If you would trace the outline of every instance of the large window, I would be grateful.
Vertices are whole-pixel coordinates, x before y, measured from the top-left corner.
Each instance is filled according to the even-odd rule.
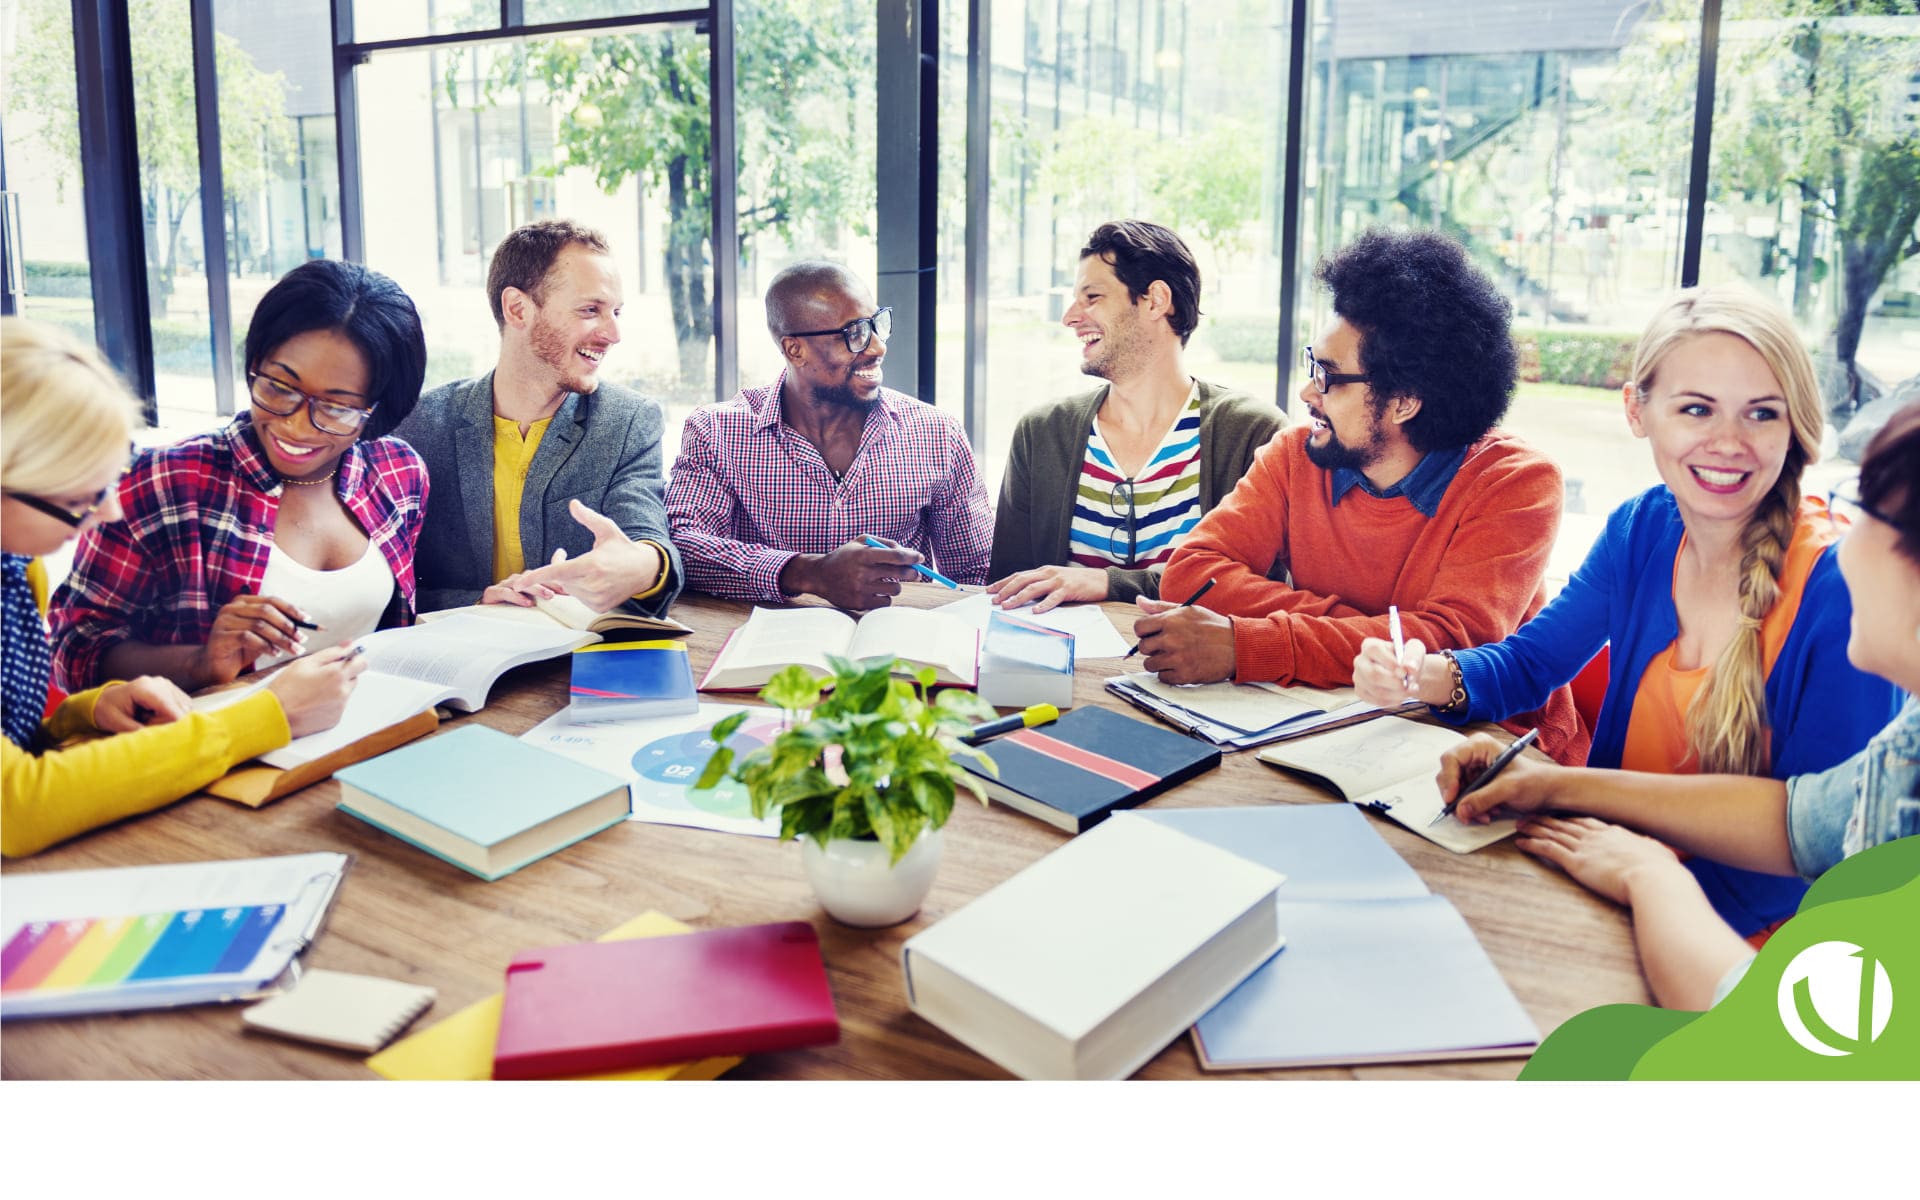
[[[68,0],[17,0],[0,23],[0,54],[4,55],[7,79],[1,123],[5,131],[4,162],[5,213],[10,254],[16,255],[14,279],[22,289],[18,310],[24,315],[61,324],[91,342],[94,335],[94,317],[79,164],[79,135],[76,107],[72,12]]]
[[[682,407],[711,396],[712,383],[707,134],[707,42],[683,27],[380,52],[355,71],[360,112],[392,115],[360,123],[366,261],[401,282],[421,310],[429,345],[428,386],[487,372],[497,357],[498,339],[483,281],[494,250],[506,232],[531,220],[561,215],[601,231],[612,245],[626,294],[621,343],[610,356],[606,377]]]

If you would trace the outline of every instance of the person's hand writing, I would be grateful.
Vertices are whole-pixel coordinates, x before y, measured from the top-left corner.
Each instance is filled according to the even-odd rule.
[[[871,547],[860,541],[851,541],[826,555],[799,555],[790,560],[781,573],[780,585],[786,593],[816,595],[838,607],[857,610],[888,606],[901,589],[900,582],[924,556],[895,542],[881,548]]]
[[[208,640],[199,652],[196,673],[203,686],[230,682],[266,653],[295,655],[303,653],[306,637],[294,622],[307,619],[305,613],[290,602],[277,598],[245,594],[222,606],[213,620]]]
[[[1588,889],[1626,906],[1639,879],[1654,872],[1686,871],[1673,851],[1658,841],[1590,817],[1530,817],[1521,823],[1516,844],[1521,850],[1554,864]]]
[[[1231,679],[1235,669],[1234,636],[1231,619],[1204,608],[1141,597],[1135,604],[1148,615],[1135,622],[1134,629],[1146,670],[1157,673],[1161,681],[1172,684],[1205,683]]]
[[[331,728],[339,721],[359,675],[367,669],[366,657],[362,655],[349,656],[351,647],[343,643],[291,663],[273,676],[266,688],[279,698],[294,738]]]
[[[1419,699],[1429,703],[1444,704],[1449,696],[1443,695],[1429,700],[1420,686],[1427,661],[1431,659],[1439,663],[1442,673],[1450,677],[1443,657],[1428,655],[1423,642],[1418,639],[1407,639],[1402,656],[1396,661],[1392,642],[1386,639],[1366,638],[1353,664],[1353,681],[1359,698],[1369,704],[1383,708],[1395,708],[1410,699]]]
[[[1050,565],[1012,574],[987,586],[987,592],[994,604],[1006,608],[1017,608],[1032,603],[1036,613],[1047,612],[1063,603],[1104,601],[1108,598],[1109,582],[1105,571],[1097,568]]]
[[[648,543],[633,541],[612,519],[573,499],[568,508],[576,521],[595,535],[592,550],[570,559],[564,549],[556,550],[550,564],[526,571],[520,589],[543,585],[575,597],[595,612],[609,612],[633,596],[650,589],[668,567],[660,551]]]
[[[1539,760],[1524,753],[1511,760],[1492,781],[1461,799],[1453,815],[1463,823],[1487,824],[1497,809],[1517,813],[1534,812],[1550,806],[1554,785],[1564,768]],[[1460,788],[1476,779],[1507,747],[1497,739],[1481,732],[1448,750],[1442,757],[1436,781],[1443,802],[1451,802]]]
[[[190,711],[190,700],[186,693],[169,680],[158,676],[141,676],[130,681],[109,685],[96,698],[93,714],[93,725],[105,732],[118,733],[178,721]]]

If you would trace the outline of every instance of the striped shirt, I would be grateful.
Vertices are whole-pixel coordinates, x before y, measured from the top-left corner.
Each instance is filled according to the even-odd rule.
[[[1074,564],[1102,568],[1113,565],[1134,570],[1167,562],[1177,545],[1200,520],[1200,397],[1197,382],[1189,393],[1187,403],[1144,466],[1131,480],[1122,475],[1100,431],[1097,416],[1090,425],[1071,525],[1070,550]]]

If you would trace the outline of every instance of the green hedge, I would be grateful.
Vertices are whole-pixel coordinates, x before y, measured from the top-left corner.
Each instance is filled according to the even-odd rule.
[[[1275,359],[1279,322],[1278,311],[1262,313],[1238,313],[1215,317],[1203,317],[1200,329],[1206,341],[1224,361],[1270,363]]]
[[[88,264],[84,262],[52,261],[48,260],[26,260],[22,265],[27,276],[91,278]]]
[[[1626,383],[1636,337],[1630,334],[1567,331],[1563,330],[1534,331],[1517,333],[1515,340],[1520,359],[1520,374],[1523,381],[1618,389]]]

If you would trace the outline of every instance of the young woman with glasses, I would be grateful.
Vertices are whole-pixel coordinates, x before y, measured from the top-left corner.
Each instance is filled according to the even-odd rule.
[[[1607,646],[1608,686],[1596,720],[1588,765],[1672,774],[1739,774],[1777,778],[1829,768],[1858,751],[1898,710],[1898,690],[1850,665],[1845,650],[1850,604],[1832,547],[1836,537],[1819,501],[1801,497],[1802,470],[1819,455],[1823,417],[1812,363],[1789,318],[1777,305],[1737,286],[1682,291],[1665,304],[1638,341],[1624,397],[1629,427],[1649,442],[1662,483],[1621,506],[1563,592],[1515,634],[1491,646],[1434,655],[1409,642],[1399,663],[1389,642],[1370,638],[1355,661],[1355,686],[1369,703],[1390,704],[1415,696],[1453,722],[1499,719],[1533,708]],[[1794,913],[1805,883],[1696,858],[1689,864],[1716,909],[1744,936],[1756,934]]]
[[[1554,767],[1519,758],[1487,786],[1462,799],[1455,815],[1463,821],[1485,821],[1492,812],[1587,814],[1530,817],[1522,824],[1519,847],[1559,866],[1589,888],[1633,909],[1639,954],[1656,998],[1667,1007],[1701,1009],[1730,988],[1753,955],[1750,947],[1719,921],[1695,880],[1666,845],[1606,822],[1630,825],[1679,848],[1760,871],[1818,877],[1846,857],[1891,840],[1920,834],[1920,699],[1920,612],[1920,403],[1897,412],[1868,446],[1858,483],[1839,490],[1832,511],[1849,526],[1836,554],[1852,601],[1851,621],[1843,642],[1852,664],[1905,690],[1909,697],[1899,714],[1858,753],[1825,771],[1780,778],[1654,775]],[[1499,752],[1498,742],[1481,734],[1448,754],[1438,778],[1448,797]]]
[[[54,596],[51,612],[56,682],[82,688],[110,677],[155,673],[191,690],[230,681],[244,671],[412,619],[415,598],[414,549],[423,518],[428,482],[423,462],[410,446],[386,435],[408,414],[419,394],[427,355],[415,305],[393,281],[356,264],[321,260],[302,264],[268,291],[255,310],[244,346],[250,406],[222,429],[140,457],[119,487],[126,522],[91,530],[81,541],[72,575]]]
[[[47,590],[40,558],[122,516],[116,489],[127,464],[135,409],[122,384],[95,352],[54,327],[9,318],[0,321],[0,493],[0,625],[4,630],[4,659],[0,671],[0,854],[21,856],[99,825],[166,804],[223,775],[232,765],[286,744],[291,737],[328,728],[337,721],[363,663],[336,651],[318,653],[282,671],[260,693],[215,712],[193,713],[182,690],[166,679],[145,675],[69,695],[43,722],[49,699],[50,651],[41,612]]]

